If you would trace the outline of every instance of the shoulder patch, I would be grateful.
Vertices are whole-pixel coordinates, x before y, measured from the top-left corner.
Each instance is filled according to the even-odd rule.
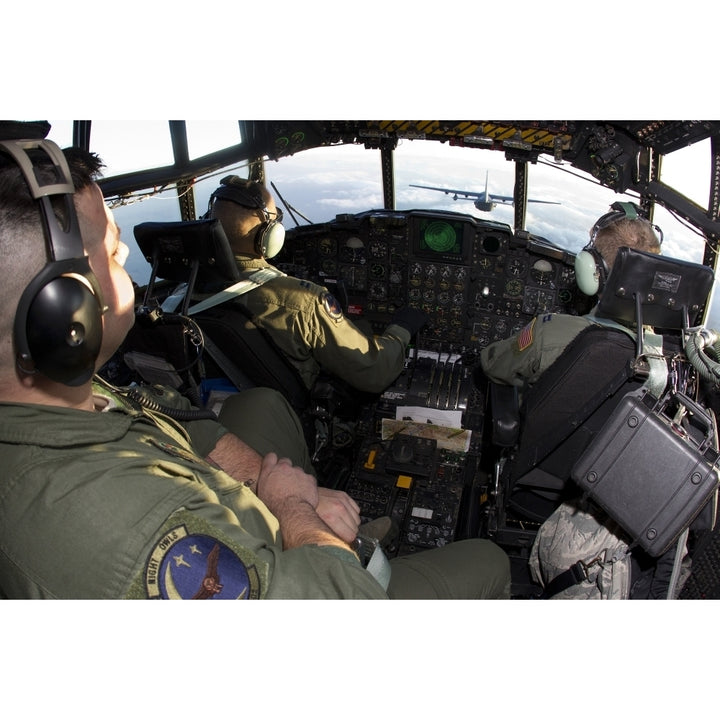
[[[164,600],[182,599],[191,600],[231,599],[236,600],[253,600],[264,596],[267,583],[267,568],[257,566],[257,559],[254,553],[216,532],[204,520],[193,518],[191,513],[181,511],[175,515],[175,522],[167,525],[163,535],[151,549],[137,587],[138,592],[131,592],[130,596]]]
[[[324,308],[329,317],[333,320],[336,321],[340,320],[343,316],[341,306],[335,297],[330,293],[325,293],[321,299]]]
[[[261,595],[261,583],[259,574],[250,554],[245,559],[219,539],[213,536],[189,531],[185,524],[180,524],[168,530],[152,549],[145,566],[144,581],[147,597],[151,599],[258,599]]]
[[[537,318],[533,318],[520,332],[517,337],[517,342],[518,350],[522,352],[523,351],[532,345],[534,337],[534,326]]]

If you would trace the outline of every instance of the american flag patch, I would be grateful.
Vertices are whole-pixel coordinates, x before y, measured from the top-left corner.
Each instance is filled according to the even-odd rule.
[[[523,351],[533,343],[533,331],[536,318],[534,318],[522,329],[517,338],[517,342],[519,351]]]

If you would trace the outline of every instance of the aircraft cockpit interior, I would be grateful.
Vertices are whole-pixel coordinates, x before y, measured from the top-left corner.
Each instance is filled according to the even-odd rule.
[[[711,301],[720,228],[720,124],[715,122],[538,123],[370,121],[239,123],[247,143],[201,159],[195,168],[185,157],[174,166],[107,178],[100,183],[106,198],[121,200],[134,192],[175,182],[182,211],[181,220],[140,219],[132,229],[150,280],[137,288],[136,328],[100,374],[111,384],[173,384],[203,412],[216,412],[228,395],[255,386],[272,387],[284,394],[301,419],[320,485],[347,492],[360,506],[362,522],[389,516],[399,531],[384,551],[395,558],[468,538],[483,537],[496,541],[511,557],[514,599],[545,597],[545,589],[529,569],[540,529],[572,492],[596,503],[629,534],[637,564],[650,566],[670,551],[671,592],[682,597],[720,597],[715,557],[720,550],[715,520],[720,461],[715,413],[720,407],[720,335],[705,326]],[[228,287],[239,281],[233,255],[219,224],[195,209],[191,191],[195,178],[205,173],[212,180],[232,162],[247,161],[247,175],[264,183],[263,159],[279,161],[309,148],[352,143],[379,152],[384,182],[384,206],[337,213],[328,220],[287,226],[282,250],[269,262],[284,274],[327,288],[347,318],[370,334],[381,334],[402,307],[423,311],[428,322],[412,337],[400,374],[379,393],[360,392],[323,373],[312,388],[305,388],[280,350],[248,314],[241,329],[229,334],[215,308],[195,312],[190,296],[197,283],[212,281]],[[579,288],[577,252],[526,228],[528,168],[544,154],[567,162],[617,193],[632,192],[651,221],[654,204],[670,209],[701,232],[705,248],[700,263],[641,253],[622,253],[607,280],[596,328],[599,334],[574,348],[574,375],[551,374],[519,400],[517,387],[500,388],[483,376],[479,354],[492,343],[525,333],[536,318],[553,315],[585,316],[598,302]],[[515,171],[513,220],[507,223],[486,214],[425,207],[396,208],[391,157],[399,138],[433,140],[475,151],[501,151]],[[707,207],[698,206],[658,179],[659,156],[707,138],[712,141],[712,191]],[[695,554],[690,580],[682,574],[680,540]],[[621,485],[628,473],[637,478],[641,501]],[[629,451],[616,438],[644,429]],[[655,327],[632,338],[619,324]],[[179,148],[184,125],[175,120],[169,124]],[[645,501],[655,480],[663,493],[661,500]],[[609,459],[623,456],[624,474]],[[552,433],[565,422],[568,431]]]
[[[581,316],[589,312],[597,300],[578,289],[575,254],[546,239],[502,222],[447,210],[378,208],[356,213],[339,213],[330,221],[287,228],[283,249],[271,262],[281,272],[328,288],[350,320],[379,335],[400,307],[416,308],[427,315],[427,323],[412,340],[401,374],[379,394],[354,393],[325,377],[323,386],[333,392],[292,394],[286,383],[277,381],[284,369],[278,364],[274,380],[267,371],[278,351],[269,346],[257,351],[260,369],[251,367],[251,351],[234,355],[239,366],[230,373],[210,348],[223,345],[226,362],[233,349],[201,312],[191,317],[208,343],[204,348],[206,363],[221,375],[242,378],[227,385],[206,384],[209,377],[194,378],[204,401],[212,403],[226,391],[257,383],[275,387],[288,396],[305,421],[306,436],[322,484],[347,492],[359,505],[363,522],[386,516],[392,518],[400,532],[385,551],[392,558],[472,537],[491,537],[507,551],[513,565],[513,597],[540,597],[543,591],[527,571],[531,548],[544,519],[559,505],[569,483],[568,474],[547,484],[548,471],[531,493],[545,495],[546,507],[538,514],[523,508],[516,491],[537,480],[509,481],[505,465],[527,450],[498,439],[499,389],[482,377],[478,355],[489,344],[521,333],[535,317],[556,313]],[[134,232],[152,270],[152,281],[143,301],[143,312],[153,314],[149,307],[164,307],[163,287],[171,294],[180,280],[183,312],[187,311],[187,290],[203,272],[222,273],[228,249],[207,239],[201,243],[178,242],[178,229],[198,238],[194,223],[143,223]],[[668,331],[677,340],[684,330],[701,324],[714,277],[708,266],[678,267],[671,264],[660,268],[636,270],[635,285],[642,274],[655,277],[655,292],[669,303],[681,303]],[[638,368],[646,352],[617,329],[607,331],[619,345],[617,364],[624,370],[632,360],[638,388],[647,378]],[[692,521],[703,514],[705,531],[714,526],[715,473],[703,480],[702,513],[693,505]],[[547,396],[562,398],[566,411],[588,381],[585,376],[567,397],[556,389],[539,401],[534,419],[542,424],[550,406]],[[684,378],[682,390],[697,399],[700,385],[687,380],[696,372],[673,357],[671,373]],[[697,291],[690,300],[658,292],[658,277],[668,286],[690,283]],[[593,367],[615,367],[610,356],[592,359]],[[711,456],[718,449],[710,431],[703,447]],[[638,312],[646,301],[653,315],[652,290],[637,305]],[[636,294],[619,302],[625,312],[628,301],[634,314]],[[568,458],[577,459],[577,448],[558,451]],[[616,402],[603,404],[603,422]],[[224,277],[228,285],[233,280],[231,268]]]

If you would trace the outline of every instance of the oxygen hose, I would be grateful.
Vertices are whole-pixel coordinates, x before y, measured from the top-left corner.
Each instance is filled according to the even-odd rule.
[[[701,327],[688,330],[685,340],[685,351],[689,361],[698,372],[702,378],[716,384],[720,385],[720,349],[720,332]],[[713,358],[707,353],[710,348]]]

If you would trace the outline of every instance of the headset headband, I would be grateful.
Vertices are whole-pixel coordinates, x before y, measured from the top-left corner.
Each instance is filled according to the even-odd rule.
[[[637,205],[631,202],[624,202],[616,201],[611,206],[611,211],[602,216],[597,220],[592,229],[590,235],[590,244],[594,245],[595,240],[599,232],[613,224],[624,219],[635,220],[641,219],[647,221],[656,233],[658,238],[659,244],[662,245],[663,239],[663,233],[659,226],[650,223],[645,212]]]
[[[22,172],[33,198],[39,202],[43,215],[47,246],[50,253],[50,259],[60,261],[84,256],[83,246],[73,202],[73,195],[75,190],[65,158],[59,147],[50,140],[12,140],[0,142],[0,146],[11,155]],[[43,150],[52,162],[57,182],[40,184],[29,151],[33,150]],[[65,202],[65,214],[67,227],[63,228],[53,210],[50,201],[50,196],[60,196]]]
[[[263,198],[262,187],[259,183],[246,181],[235,175],[230,175],[222,179],[220,185],[212,194],[209,201],[206,217],[210,217],[213,203],[217,199],[228,200],[242,207],[255,210],[262,214],[262,220],[255,235],[254,246],[256,254],[270,259],[279,253],[284,243],[285,230],[282,224],[283,214],[281,208],[276,208],[274,215],[269,211]]]
[[[103,305],[99,285],[85,254],[73,197],[75,190],[65,156],[55,143],[42,139],[0,141],[0,149],[11,155],[23,175],[32,197],[39,205],[48,258],[48,262],[26,287],[19,299],[15,315],[14,334],[18,367],[25,373],[39,372],[57,382],[71,386],[81,385],[91,378],[101,349]],[[38,177],[38,166],[30,155],[30,151],[43,151],[51,161],[55,182],[41,183]],[[53,197],[65,205],[64,228],[54,211],[51,201]]]

